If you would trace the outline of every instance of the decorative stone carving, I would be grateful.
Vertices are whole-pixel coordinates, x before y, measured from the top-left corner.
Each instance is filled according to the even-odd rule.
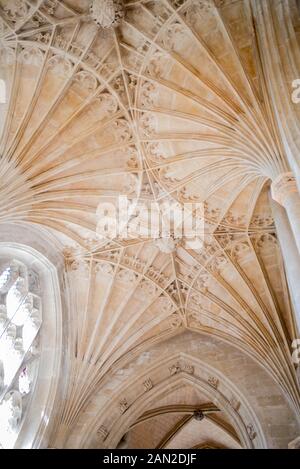
[[[151,379],[149,378],[143,382],[143,384],[145,391],[148,391],[152,389],[153,387],[153,383]]]
[[[204,203],[204,210],[205,218],[207,218],[213,221],[217,221],[220,216],[220,208],[212,205],[212,204],[206,201]]]
[[[160,51],[156,51],[151,57],[148,66],[147,70],[152,77],[159,78],[163,77],[167,73],[167,68],[170,62],[169,56],[165,53]],[[148,99],[149,99],[148,103],[144,102],[144,106],[151,106],[155,103],[152,102],[157,98],[158,94],[158,88],[154,83],[149,83],[151,86],[148,85],[148,90],[143,87],[142,90],[142,94],[144,91],[144,95],[148,95]]]
[[[40,47],[25,47],[19,56],[19,61],[24,64],[33,65],[39,67],[40,67],[42,63],[44,58],[43,53],[39,48]]]
[[[124,81],[122,75],[120,75],[112,81],[112,86],[115,91],[121,96],[124,94],[125,90],[125,86]]]
[[[147,275],[161,286],[163,287],[164,286],[169,283],[170,279],[170,278],[160,271],[152,266],[150,266],[147,272]]]
[[[113,128],[115,132],[117,140],[119,141],[126,142],[130,140],[131,138],[131,133],[130,129],[129,124],[126,119],[122,118],[115,120],[113,124]]]
[[[109,434],[108,430],[107,429],[104,425],[102,425],[98,428],[97,433],[100,437],[103,440],[101,441],[105,441]]]
[[[170,316],[169,320],[171,328],[174,329],[179,328],[183,324],[181,315],[179,313],[175,312]]]
[[[173,0],[171,1],[175,8],[179,8],[185,4],[186,0]]]
[[[68,46],[69,42],[69,41],[60,34],[57,34],[55,37],[54,42],[55,46],[61,49],[62,49],[66,50]]]
[[[248,424],[247,427],[247,432],[249,436],[250,440],[254,440],[256,437],[256,433],[252,424]]]
[[[22,64],[16,67],[16,79],[7,84],[9,110],[13,108],[17,97],[16,111],[4,124],[4,162],[7,142],[9,157],[14,165],[14,148],[16,152],[16,173],[30,178],[30,192],[27,197],[20,184],[7,172],[12,184],[7,193],[11,215],[19,222],[18,217],[24,216],[24,224],[49,224],[40,232],[57,244],[72,239],[86,251],[85,235],[94,227],[94,208],[98,194],[111,201],[111,191],[132,190],[131,179],[123,174],[133,172],[133,186],[153,198],[155,181],[160,175],[175,188],[172,197],[188,201],[208,199],[205,216],[215,223],[210,232],[214,236],[217,223],[232,202],[236,212],[229,222],[235,223],[249,198],[249,213],[255,204],[255,213],[266,213],[265,220],[256,215],[250,223],[258,229],[269,225],[267,192],[257,172],[271,166],[273,157],[281,165],[273,144],[274,132],[270,134],[258,93],[252,92],[248,84],[260,85],[251,56],[251,36],[243,33],[249,29],[234,23],[241,5],[235,4],[232,10],[226,7],[220,16],[216,10],[206,12],[205,5],[213,6],[213,0],[130,1],[128,17],[118,32],[103,41],[93,21],[86,17],[85,5],[92,2],[74,1],[75,10],[68,10],[73,2],[46,0],[24,0],[27,6],[39,6],[40,13],[34,20],[38,29],[35,33],[30,21],[13,33],[11,22],[2,43],[11,44],[11,54],[18,60],[22,54]],[[266,364],[293,399],[295,393],[281,349],[285,337],[276,314],[290,305],[281,300],[288,296],[283,275],[279,276],[280,258],[272,254],[266,259],[249,259],[238,272],[236,263],[231,264],[222,283],[215,280],[209,269],[215,246],[204,245],[202,252],[185,251],[182,242],[176,258],[178,278],[174,287],[171,256],[159,254],[152,241],[132,240],[113,244],[95,243],[85,257],[93,258],[83,265],[86,273],[91,273],[91,279],[80,272],[67,272],[66,276],[75,293],[73,333],[79,355],[73,368],[79,377],[85,376],[85,384],[79,397],[72,387],[76,377],[70,377],[72,402],[66,401],[66,414],[72,422],[79,411],[78,402],[91,402],[90,396],[107,368],[118,366],[118,360],[136,347],[154,346],[159,336],[175,335],[181,330],[169,328],[185,327],[185,317],[168,295],[186,295],[187,287],[181,285],[182,265],[196,266],[200,276],[184,277],[184,283],[191,286],[187,309],[197,310],[189,315],[189,324],[197,324],[199,329],[236,345],[244,340],[250,354],[255,353],[263,363],[264,342],[276,350]],[[34,52],[42,63],[53,51],[71,59],[72,73],[69,81],[59,79],[42,68],[34,72],[24,65],[35,59]],[[139,116],[149,111],[155,115],[154,138],[149,140],[138,133]],[[185,13],[191,4],[198,6],[196,28],[185,26]],[[17,355],[26,345],[17,339],[13,326],[7,338]],[[118,135],[111,116],[117,112],[128,122]],[[226,255],[244,256],[244,245],[233,248],[226,237]],[[176,55],[156,49],[167,28],[166,47],[176,48]],[[127,87],[136,92],[134,98],[122,102],[119,98]],[[7,324],[8,318],[5,304],[0,306],[0,324]],[[92,91],[99,87],[98,99],[75,91]],[[177,340],[183,352],[195,345],[184,343],[179,336]],[[112,262],[101,261],[104,252],[117,248],[118,252],[106,254]],[[122,271],[111,279],[104,275],[112,275],[125,266],[136,273]],[[138,55],[140,69],[127,66]],[[137,393],[149,387],[141,379]],[[251,33],[251,15],[244,15],[242,23],[249,21]],[[14,67],[8,68],[8,79],[14,76]],[[244,280],[254,284],[254,288],[248,290]],[[133,383],[137,374],[134,368],[130,378]],[[283,357],[276,369],[276,355]],[[28,301],[26,315],[33,313]],[[157,171],[168,164],[167,173]],[[99,8],[100,14],[106,20],[105,11]],[[127,147],[137,149],[127,155]],[[125,286],[133,285],[124,296]],[[58,14],[52,22],[48,15]],[[150,183],[142,180],[142,171]],[[283,310],[287,321],[290,312]],[[254,127],[264,130],[255,134]],[[133,396],[128,394],[129,403],[133,402]],[[27,319],[35,324],[32,314]],[[227,233],[222,224],[220,233]],[[177,14],[171,6],[180,8]],[[94,1],[93,5],[108,4]],[[112,351],[115,364],[110,361]]]
[[[92,0],[90,8],[91,17],[95,22],[100,27],[105,29],[118,26],[123,18],[124,16],[124,8],[122,0]]]
[[[128,87],[129,89],[132,93],[133,96],[137,85],[138,79],[136,75],[127,73],[128,83]]]
[[[69,258],[68,261],[69,267],[71,271],[77,271],[85,275],[87,275],[89,271],[89,261],[85,259],[80,257],[76,257],[75,259]]]
[[[178,361],[170,367],[169,366],[169,371],[171,376],[184,372],[188,374],[193,375],[194,373],[194,367],[191,365],[187,363]]]
[[[200,327],[201,325],[201,311],[193,311],[188,314],[188,325],[191,327]],[[194,301],[194,296],[193,299]]]
[[[211,277],[208,272],[204,271],[202,271],[197,278],[197,279],[194,285],[197,290],[204,293],[207,291]],[[201,302],[201,297],[199,297],[200,299]]]
[[[114,267],[112,264],[104,262],[98,262],[95,268],[96,272],[101,272],[102,275],[109,275],[109,276],[113,275],[114,271]]]
[[[99,64],[101,62],[99,57],[93,52],[92,51],[88,51],[85,55],[83,59],[86,63],[94,68],[96,68]]]
[[[172,376],[181,372],[182,371],[181,366],[179,362],[177,362],[177,363],[173,365],[170,368],[169,366],[170,375]]]
[[[34,41],[35,40],[43,44],[47,44],[49,43],[51,38],[51,34],[47,32],[40,32],[34,37]]]
[[[119,255],[119,251],[115,250],[113,250],[111,251],[103,252],[101,255],[102,258],[108,261],[110,261],[116,263],[118,261]]]
[[[74,56],[78,57],[76,58],[81,58],[82,55],[84,51],[83,52],[82,46],[74,42],[72,42],[69,47],[69,48],[68,52]]]
[[[219,380],[215,377],[214,376],[210,376],[208,379],[208,381],[209,385],[213,387],[215,389],[217,389],[219,384]]]
[[[121,261],[122,264],[126,266],[130,266],[135,270],[137,270],[141,272],[143,271],[146,265],[144,261],[143,261],[138,257],[132,257],[125,253]],[[143,284],[143,279],[140,284],[140,285]]]
[[[19,20],[23,20],[27,15],[29,11],[29,7],[26,1],[24,0],[2,0],[1,5],[2,8],[5,14],[8,19],[15,23],[19,21]]]
[[[179,290],[182,296],[185,298],[187,297],[189,291],[189,287],[181,282],[179,280]]]
[[[252,227],[263,228],[274,226],[274,220],[272,216],[270,215],[263,215],[257,214],[252,218],[251,223],[251,225]]]
[[[177,285],[175,280],[168,286],[167,291],[167,292],[170,296],[175,297],[176,297],[178,291],[177,290]]]
[[[107,61],[105,61],[101,66],[99,69],[99,71],[104,78],[108,78],[114,73],[115,69],[115,64],[111,62]]]
[[[94,75],[89,72],[85,71],[79,71],[81,72],[76,73],[74,77],[74,82],[76,82],[79,86],[88,91],[95,91],[97,87],[98,83],[97,80],[94,76]]]
[[[129,406],[126,399],[125,398],[120,401],[119,406],[121,414],[125,413],[126,411],[127,409],[128,411]]]
[[[217,240],[221,247],[226,248],[226,249],[230,248],[234,239],[234,235],[230,233],[229,232],[229,228],[225,229],[226,233],[220,234],[218,233],[218,229],[216,233],[217,235]]]
[[[146,279],[142,279],[137,288],[138,294],[142,293],[141,292],[148,297],[152,298],[153,297],[157,294],[157,289],[156,285],[152,282]]]
[[[234,213],[231,209],[224,218],[222,222],[229,225],[234,226],[245,226],[246,224],[246,219],[244,215],[241,215]]]
[[[144,112],[140,117],[139,121],[140,125],[140,128],[144,136],[149,137],[153,137],[156,133],[157,125],[157,121],[156,117],[154,113],[146,112]]]
[[[281,205],[284,206],[286,201],[290,194],[299,192],[298,191],[296,183],[296,180],[292,172],[289,172],[280,174],[272,183],[271,186],[271,194],[273,199]]]
[[[35,28],[39,28],[47,24],[47,19],[38,11],[36,11],[29,21],[29,24],[33,24],[31,25]]]
[[[131,145],[126,148],[125,153],[127,157],[126,166],[130,169],[137,169],[139,166],[139,160],[138,151],[136,147],[132,145]]]
[[[174,50],[176,46],[177,45],[181,43],[185,38],[187,34],[186,27],[178,21],[176,21],[167,26],[162,38],[162,43],[166,50]]]
[[[159,177],[162,182],[166,183],[169,188],[174,187],[181,181],[181,177],[179,177],[179,173],[175,170],[173,166],[169,165],[171,166],[165,166],[159,169],[158,171]],[[154,129],[153,132],[154,134]]]
[[[38,273],[32,269],[31,268],[28,272],[28,284],[29,290],[33,293],[38,295],[41,293],[40,288],[40,282]]]
[[[250,247],[247,241],[240,242],[234,243],[231,249],[231,254],[232,258],[238,261],[245,255],[250,253],[251,251]]]
[[[48,15],[52,16],[54,15],[57,8],[59,4],[59,1],[57,0],[46,0],[43,7]]]
[[[254,238],[253,236],[255,246],[258,250],[259,251],[263,249],[268,249],[272,247],[277,247],[277,243],[276,234],[264,233],[262,234],[254,235]]]
[[[161,295],[158,300],[158,308],[160,308],[164,314],[168,315],[169,314],[175,309],[175,305],[172,302],[167,296],[163,295]]]
[[[127,269],[120,269],[117,274],[117,279],[129,286],[133,285],[137,280],[138,279],[138,275],[132,271]]]
[[[167,157],[166,155],[162,144],[158,142],[147,142],[146,146],[147,152],[147,156],[149,156],[149,160],[150,159],[154,161],[160,161],[166,158]]]
[[[141,107],[148,107],[150,108],[154,106],[157,98],[158,98],[158,86],[154,83],[148,81],[144,81],[141,86],[140,93],[140,103]]]
[[[193,26],[197,23],[197,19],[205,14],[210,13],[210,12],[214,6],[213,0],[192,0],[188,5],[184,13],[186,20],[189,23]]]
[[[61,55],[53,55],[48,61],[48,68],[56,74],[66,78],[70,76],[72,72],[73,66],[71,61],[65,57]]]
[[[194,373],[194,367],[191,365],[186,363],[184,364],[183,365],[183,371],[191,375],[195,374]]]
[[[137,175],[133,173],[126,175],[126,181],[123,186],[122,189],[123,189],[123,193],[128,194],[133,194],[137,192],[139,184],[139,179]]]
[[[186,186],[183,186],[178,192],[178,196],[181,202],[188,202],[190,203],[195,202],[200,199],[198,197],[198,196],[191,193],[190,189]]]
[[[203,412],[199,409],[196,409],[193,414],[194,419],[198,421],[202,421],[204,418],[205,417]]]
[[[228,260],[225,255],[221,253],[221,254],[218,255],[213,257],[213,258],[209,264],[209,268],[212,272],[217,273],[221,273],[228,263]]]
[[[232,396],[232,398],[230,400],[230,404],[232,408],[236,411],[238,411],[240,407],[240,401],[238,401],[236,397]]]
[[[101,107],[101,111],[102,117],[109,115],[112,115],[116,113],[118,109],[118,103],[116,97],[111,94],[107,92],[102,92],[96,99],[95,97],[95,102],[100,103]],[[115,127],[116,132],[122,132],[121,130],[122,124],[118,123]],[[124,134],[123,137],[124,139]]]

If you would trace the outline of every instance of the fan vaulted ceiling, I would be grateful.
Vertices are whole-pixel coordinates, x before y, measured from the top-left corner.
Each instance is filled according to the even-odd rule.
[[[108,15],[97,21],[97,10],[89,0],[1,0],[0,49],[1,77],[5,80],[7,97],[0,119],[2,135],[0,143],[0,222],[21,229],[26,225],[55,236],[65,259],[67,297],[71,314],[68,325],[69,377],[59,423],[58,444],[96,446],[118,444],[118,438],[110,440],[117,416],[129,409],[133,391],[128,386],[140,378],[148,391],[155,387],[163,373],[157,363],[161,346],[162,365],[169,375],[195,377],[197,365],[192,357],[198,346],[198,358],[206,357],[209,363],[246,391],[247,384],[225,360],[262,372],[262,387],[281,404],[290,424],[292,412],[299,412],[299,391],[289,350],[295,331],[288,291],[269,200],[269,180],[288,170],[265,82],[254,18],[255,3],[248,0],[126,0],[117,20],[111,27]],[[201,447],[239,447],[244,445],[229,418],[218,408],[201,422],[191,419],[193,411],[180,406],[204,407],[213,400],[200,390],[196,391],[190,381],[178,381],[174,389],[143,405],[123,431],[128,446]],[[100,201],[113,201],[120,194],[150,202],[204,203],[205,232],[203,249],[191,249],[182,241],[171,241],[171,247],[165,248],[152,239],[102,240],[96,236],[97,208]],[[280,435],[270,437],[271,444],[284,445],[293,438],[296,428],[292,425]],[[145,413],[167,405],[176,407],[151,416],[151,424],[136,421]],[[101,419],[98,414],[105,402],[112,402],[116,409]],[[222,380],[211,371],[206,377],[214,392]],[[258,432],[254,422],[248,421],[247,433],[253,445]],[[83,428],[93,429],[88,440],[84,440]],[[143,377],[147,366],[157,378]],[[149,428],[161,428],[156,436]],[[198,422],[199,438],[194,438]],[[167,371],[177,365],[177,372]]]

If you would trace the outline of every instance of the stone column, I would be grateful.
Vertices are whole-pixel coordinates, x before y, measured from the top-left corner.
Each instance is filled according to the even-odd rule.
[[[271,190],[272,198],[282,206],[285,208],[288,218],[299,253],[300,253],[300,196],[297,187],[296,180],[293,173],[289,172],[280,174],[273,182],[271,186]]]
[[[272,210],[280,246],[283,258],[289,290],[294,311],[296,324],[299,333],[300,329],[300,257],[285,209],[273,200],[271,200]]]

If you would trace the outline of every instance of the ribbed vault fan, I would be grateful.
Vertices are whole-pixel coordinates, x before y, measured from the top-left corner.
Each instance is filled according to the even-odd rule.
[[[230,1],[194,0],[124,1],[125,14],[118,27],[109,29],[105,37],[91,16],[89,1],[50,0],[42,1],[9,0],[1,2],[0,39],[1,74],[7,85],[6,105],[1,103],[0,222],[42,226],[55,234],[65,246],[66,267],[73,300],[71,375],[62,421],[66,427],[71,427],[108,370],[130,351],[146,349],[151,343],[173,336],[188,328],[214,335],[229,341],[261,363],[279,383],[295,408],[300,404],[289,348],[294,329],[282,264],[268,198],[268,180],[287,170],[262,72],[251,3],[247,0]],[[204,202],[208,232],[203,250],[186,249],[180,242],[170,255],[160,251],[155,242],[145,239],[102,241],[96,238],[96,210],[100,201],[112,201],[120,194],[156,201]]]

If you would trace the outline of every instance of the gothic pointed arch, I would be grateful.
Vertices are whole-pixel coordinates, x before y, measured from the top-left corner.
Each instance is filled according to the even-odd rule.
[[[55,404],[61,389],[60,378],[62,362],[62,308],[60,282],[57,269],[43,252],[37,250],[38,242],[45,247],[48,243],[29,229],[28,234],[31,240],[31,245],[26,243],[26,228],[20,230],[14,226],[14,234],[6,226],[1,226],[0,259],[0,366],[1,373],[0,392],[0,413],[1,417],[0,442],[2,448],[32,448],[47,447],[49,438],[55,419]],[[11,239],[6,238],[9,230]]]

